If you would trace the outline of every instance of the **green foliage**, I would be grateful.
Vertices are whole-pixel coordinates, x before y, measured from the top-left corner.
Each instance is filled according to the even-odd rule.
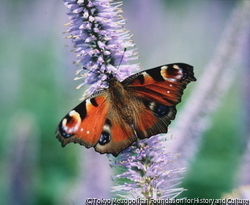
[[[200,146],[200,148],[193,162],[188,169],[187,175],[183,181],[182,186],[188,190],[179,197],[196,198],[212,198],[217,199],[222,197],[222,194],[229,192],[236,186],[235,181],[235,177],[237,173],[239,165],[240,157],[242,150],[242,134],[239,128],[241,127],[239,118],[241,114],[239,104],[239,87],[234,83],[231,90],[226,97],[221,103],[220,108],[217,112],[213,114],[211,128],[205,134]]]
[[[39,36],[35,37],[36,32],[32,30],[36,27],[21,31],[16,29],[13,24],[6,24],[5,30],[1,30],[2,34],[7,33],[6,30],[15,31],[2,36],[2,42],[0,52],[1,60],[0,64],[1,68],[1,105],[0,112],[2,116],[0,120],[1,144],[0,150],[1,158],[1,162],[0,169],[3,174],[0,180],[0,197],[3,204],[54,204],[57,199],[61,195],[63,190],[73,181],[77,173],[76,152],[70,148],[63,150],[55,136],[55,131],[62,114],[61,110],[65,109],[67,101],[63,100],[62,90],[60,89],[62,84],[60,74],[64,71],[59,69],[59,56],[57,52],[58,47],[62,47],[49,32],[43,36]],[[5,9],[9,11],[14,11],[7,4],[5,4]],[[20,8],[14,8],[15,12],[22,14]],[[58,38],[62,38],[61,34],[58,30]],[[27,23],[19,21],[20,25]],[[2,197],[3,194],[8,197]]]

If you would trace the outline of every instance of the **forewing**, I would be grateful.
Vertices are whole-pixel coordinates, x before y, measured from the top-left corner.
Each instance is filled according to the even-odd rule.
[[[196,80],[193,71],[193,67],[187,64],[181,63],[172,64],[164,65],[158,67],[143,71],[131,76],[123,81],[122,84],[126,85],[130,89],[134,91],[139,96],[146,99],[156,103],[168,106],[173,106],[177,104],[181,101],[181,97],[186,86],[190,82]]]
[[[181,63],[177,63],[175,64],[170,64],[157,67],[152,69],[146,70],[131,76],[123,81],[122,83],[132,94],[137,96],[139,101],[141,102],[140,108],[139,118],[135,122],[135,129],[138,137],[142,139],[143,138],[147,138],[153,135],[160,133],[166,133],[168,130],[168,126],[175,117],[176,113],[176,106],[181,100],[182,95],[184,90],[189,82],[196,80],[193,71],[193,67],[189,65]]]
[[[92,147],[96,145],[101,135],[103,128],[107,115],[109,107],[106,91],[101,93],[91,97],[85,100],[67,114],[58,125],[57,133],[57,137],[61,142],[63,146],[71,142],[78,143],[87,147],[87,148]]]

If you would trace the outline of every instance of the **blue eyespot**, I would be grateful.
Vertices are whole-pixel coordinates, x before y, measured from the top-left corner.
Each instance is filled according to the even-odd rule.
[[[153,110],[153,112],[154,112],[156,116],[161,117],[166,115],[169,111],[169,110],[168,106],[160,105],[161,104],[156,104]]]
[[[58,128],[58,130],[61,136],[65,138],[69,138],[70,137],[74,135],[72,134],[70,134],[66,132],[62,126],[61,124]]]
[[[103,133],[102,131],[100,138],[98,142],[100,145],[104,145],[110,142],[110,134],[104,131]]]

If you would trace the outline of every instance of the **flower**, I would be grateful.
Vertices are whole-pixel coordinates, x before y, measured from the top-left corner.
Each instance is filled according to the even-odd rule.
[[[118,181],[117,185],[113,186],[113,192],[116,192],[116,196],[117,195],[124,198],[137,198],[149,200],[154,199],[174,198],[185,190],[182,188],[174,188],[179,182],[180,178],[174,176],[177,174],[184,171],[184,168],[170,169],[168,168],[170,163],[178,157],[178,155],[169,153],[164,149],[164,144],[166,140],[166,135],[157,135],[148,139],[142,140],[135,143],[130,147],[123,151],[121,155],[119,160],[111,162],[112,166],[121,168],[122,173],[113,178]],[[130,179],[125,184],[124,179]]]
[[[122,10],[120,8],[122,2],[115,2],[111,0],[64,0],[66,6],[69,10],[68,14],[71,20],[69,29],[66,31],[71,35],[67,37],[73,41],[77,58],[77,63],[82,65],[82,69],[77,71],[78,77],[75,79],[84,79],[83,83],[77,87],[81,87],[84,84],[90,84],[91,86],[87,94],[102,88],[107,87],[107,80],[111,74],[120,80],[128,76],[134,70],[139,66],[130,62],[137,60],[135,49],[129,33],[123,26],[125,22],[121,15]],[[113,191],[115,191],[117,195],[127,199],[127,193],[130,193],[135,198],[142,198],[147,200],[151,199],[166,198],[174,198],[184,190],[183,188],[175,189],[173,187],[178,179],[171,176],[182,171],[185,169],[169,169],[168,166],[178,155],[167,153],[164,147],[165,138],[160,134],[149,139],[140,141],[135,143],[121,153],[118,161],[112,160],[111,166],[121,168],[123,172],[113,179],[118,180],[118,184],[113,187]],[[122,179],[130,180],[125,183]],[[87,74],[82,72],[87,70]]]
[[[66,31],[71,35],[67,37],[73,41],[77,58],[77,64],[81,64],[82,68],[76,72],[80,76],[75,79],[84,79],[83,83],[77,87],[79,88],[86,83],[92,86],[88,91],[89,94],[100,88],[108,87],[106,80],[111,73],[120,80],[128,76],[132,71],[138,67],[138,65],[130,63],[129,67],[125,63],[138,59],[134,48],[134,44],[131,39],[132,36],[129,33],[123,26],[125,23],[125,19],[120,15],[123,11],[119,7],[123,4],[120,2],[115,2],[111,0],[64,0],[66,6],[69,10],[68,14],[71,21],[69,29]]]

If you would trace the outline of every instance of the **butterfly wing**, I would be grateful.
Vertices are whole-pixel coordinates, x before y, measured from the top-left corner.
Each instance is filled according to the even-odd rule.
[[[78,143],[85,146],[87,148],[94,147],[97,152],[102,153],[110,153],[116,156],[124,149],[133,143],[136,139],[135,135],[132,128],[127,124],[122,119],[118,113],[113,111],[111,105],[107,91],[103,91],[95,94],[82,102],[65,116],[59,124],[57,131],[57,137],[61,142],[63,146],[71,142]]]
[[[135,141],[136,141],[136,137],[134,132],[132,128],[119,116],[112,116],[113,114],[111,112],[109,116],[108,114],[108,117],[104,126],[104,131],[101,135],[101,138],[95,147],[95,150],[100,153],[110,153],[116,156],[123,150],[129,146]],[[115,113],[118,114],[120,113]]]
[[[141,105],[143,108],[140,115],[141,116],[135,123],[135,130],[139,138],[147,138],[153,135],[167,132],[167,127],[175,117],[176,113],[176,105],[181,101],[181,97],[186,86],[190,82],[196,80],[193,71],[193,67],[189,65],[181,63],[177,63],[175,64],[170,64],[161,66],[137,73],[124,80],[122,83],[132,93],[138,97],[138,101],[142,101]]]
[[[95,146],[98,142],[100,138],[108,111],[107,95],[105,91],[98,93],[88,98],[82,102],[65,116],[59,124],[57,131],[57,137],[61,142],[63,146],[71,142],[78,143],[87,147],[87,148]]]

